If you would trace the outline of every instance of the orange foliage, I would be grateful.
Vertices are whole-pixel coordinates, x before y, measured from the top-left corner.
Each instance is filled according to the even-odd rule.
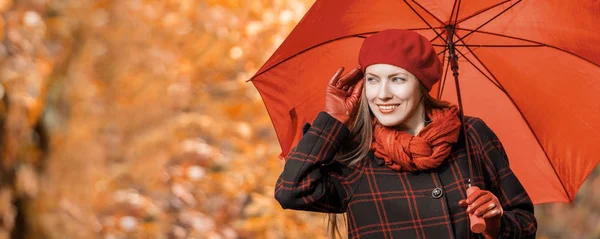
[[[2,150],[2,174],[11,180],[0,183],[0,238],[8,238],[9,233],[33,238],[325,238],[325,215],[283,210],[273,198],[274,183],[284,164],[277,157],[280,151],[271,123],[258,92],[247,80],[284,39],[313,2],[309,0],[264,0],[252,1],[230,0],[136,0],[128,1],[106,0],[26,0],[22,1],[0,0],[0,36],[4,40],[0,45],[0,119],[4,124]],[[552,238],[567,235],[598,235],[599,180],[596,172],[582,189],[575,207],[564,205],[539,207],[538,213],[552,218],[540,218],[540,235]],[[17,211],[24,214],[24,222],[17,222]],[[574,230],[564,226],[580,223]],[[15,207],[15,199],[23,203]],[[591,223],[586,218],[597,218]]]

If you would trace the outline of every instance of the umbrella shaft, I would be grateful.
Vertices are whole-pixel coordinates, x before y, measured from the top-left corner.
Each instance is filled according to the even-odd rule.
[[[447,25],[446,28],[448,36],[447,43],[448,50],[449,54],[448,59],[449,59],[451,68],[453,72],[455,79],[458,75],[458,61],[457,63],[458,56],[456,55],[455,46],[453,39],[455,27],[454,25]]]
[[[453,75],[454,76],[457,95],[457,99],[459,107],[459,115],[461,119],[461,124],[465,133],[465,145],[469,170],[469,176],[467,188],[472,186],[473,168],[470,155],[469,148],[469,144],[464,119],[464,111],[462,103],[462,99],[460,90],[460,86],[458,78],[459,75],[458,70],[458,56],[456,55],[455,44],[453,40],[455,25],[447,25],[446,28],[448,36],[447,41],[446,40],[449,54],[448,58]]]

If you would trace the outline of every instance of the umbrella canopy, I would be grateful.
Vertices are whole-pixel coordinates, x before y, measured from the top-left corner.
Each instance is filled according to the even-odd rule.
[[[306,122],[312,122],[319,111],[324,110],[324,99],[327,82],[341,65],[349,69],[358,66],[358,52],[364,37],[387,28],[411,29],[429,38],[436,48],[446,72],[440,82],[434,86],[431,95],[447,101],[457,103],[456,89],[447,59],[449,42],[454,45],[458,58],[460,90],[465,114],[480,117],[492,128],[505,146],[512,169],[536,204],[551,202],[572,202],[579,187],[600,160],[600,147],[596,145],[600,140],[600,101],[596,98],[600,92],[600,43],[600,33],[595,23],[600,22],[600,2],[591,0],[574,2],[565,0],[467,1],[422,0],[418,1],[317,0],[279,48],[251,79],[261,94],[274,125],[284,156],[301,137],[301,127]]]

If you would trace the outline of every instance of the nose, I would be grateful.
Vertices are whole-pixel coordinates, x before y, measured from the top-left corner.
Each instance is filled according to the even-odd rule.
[[[390,88],[389,90],[389,85],[387,81],[382,81],[379,85],[378,93],[377,96],[379,100],[388,100],[392,98],[392,94]]]

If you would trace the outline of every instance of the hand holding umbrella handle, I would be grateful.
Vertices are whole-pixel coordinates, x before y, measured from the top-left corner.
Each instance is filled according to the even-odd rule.
[[[474,212],[470,213],[468,213],[469,217],[470,225],[470,229],[475,233],[480,233],[484,232],[486,228],[486,224],[484,219],[481,217],[474,215]],[[467,196],[474,192],[478,190],[478,188],[476,187],[469,187],[466,192],[467,192]]]
[[[360,100],[363,84],[362,80],[363,76],[362,70],[358,67],[340,77],[345,68],[341,67],[330,80],[326,90],[325,111],[338,120],[348,126],[349,120],[356,112],[358,104]]]

